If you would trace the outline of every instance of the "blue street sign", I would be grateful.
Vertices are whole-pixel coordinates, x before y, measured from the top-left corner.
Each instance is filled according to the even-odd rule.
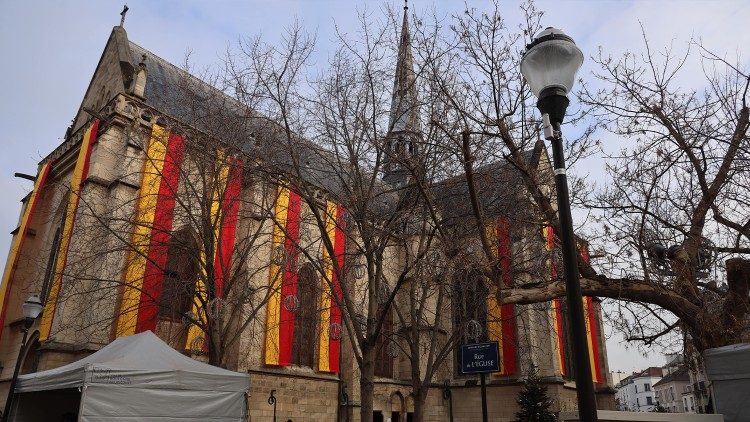
[[[464,374],[483,373],[500,372],[499,357],[499,347],[498,342],[487,342],[485,343],[467,344],[461,346],[461,372]]]

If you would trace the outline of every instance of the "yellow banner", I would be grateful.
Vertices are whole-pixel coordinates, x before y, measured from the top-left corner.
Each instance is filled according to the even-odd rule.
[[[133,248],[128,254],[125,271],[123,292],[117,324],[117,337],[135,334],[138,313],[139,309],[149,247],[154,218],[165,159],[169,133],[163,128],[154,124],[149,142],[143,166],[143,172],[141,185],[138,195],[136,206],[134,226],[131,241]]]
[[[40,324],[40,341],[48,340],[51,330],[64,271],[66,265],[71,238],[81,192],[81,185],[85,179],[92,146],[96,139],[98,128],[98,121],[94,121],[92,125],[88,127],[84,133],[77,160],[70,182],[70,193],[66,210],[62,233],[60,240],[59,253],[54,265],[53,277],[49,293],[42,316]]]
[[[271,251],[271,261],[269,271],[269,286],[271,290],[267,304],[265,354],[265,363],[269,365],[279,365],[279,328],[281,312],[281,293],[282,273],[284,269],[283,257],[278,256],[280,250],[284,249],[285,229],[289,205],[290,193],[287,187],[279,187],[275,205]]]

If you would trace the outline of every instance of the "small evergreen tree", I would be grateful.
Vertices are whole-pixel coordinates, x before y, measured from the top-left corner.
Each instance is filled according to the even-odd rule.
[[[549,410],[554,401],[547,395],[547,388],[533,370],[524,382],[523,388],[519,393],[517,401],[520,409],[516,414],[518,422],[555,422],[555,415]]]

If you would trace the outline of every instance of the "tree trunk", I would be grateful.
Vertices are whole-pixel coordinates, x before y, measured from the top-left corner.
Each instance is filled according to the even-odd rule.
[[[219,328],[216,321],[210,320],[206,323],[208,324],[209,333],[205,333],[208,337],[205,341],[208,346],[208,363],[215,366],[221,367],[225,367],[223,360],[224,355],[222,341]]]
[[[212,337],[208,339],[208,364],[215,366],[221,366],[221,360],[219,348],[218,340]]]
[[[420,386],[417,390],[414,391],[414,407],[413,422],[423,422],[425,419],[424,411],[425,413],[425,405],[427,397],[428,392],[428,388],[424,386]]]
[[[726,334],[733,343],[741,340],[743,335],[747,333],[747,316],[750,311],[750,259],[733,258],[726,261],[728,295],[722,310],[722,324],[726,331]]]
[[[418,317],[414,312],[415,307],[413,304],[410,313],[411,322],[410,333],[411,340],[409,346],[410,347],[411,363],[410,367],[412,386],[412,392],[414,399],[414,421],[422,421],[423,417],[424,400],[427,396],[421,392],[425,389],[423,385],[421,371],[422,355],[420,352],[420,342],[419,321]],[[416,298],[416,293],[412,291],[411,297]],[[406,417],[406,408],[402,412]]]
[[[726,261],[727,281],[727,295],[721,307],[713,306],[703,307],[699,312],[697,323],[687,325],[687,329],[692,339],[692,343],[696,350],[701,354],[707,349],[719,347],[737,343],[743,341],[748,332],[747,318],[750,313],[750,259],[733,258]]]
[[[362,361],[360,379],[360,400],[361,404],[360,411],[360,418],[361,422],[372,422],[373,418],[374,385],[375,355],[375,346],[367,344],[363,349]]]

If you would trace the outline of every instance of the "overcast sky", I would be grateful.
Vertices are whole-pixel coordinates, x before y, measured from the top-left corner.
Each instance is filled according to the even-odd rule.
[[[6,199],[0,203],[0,232],[8,233],[16,227],[20,206],[19,200],[32,188],[31,182],[13,178],[13,172],[35,174],[38,161],[57,146],[78,108],[111,30],[119,22],[122,3],[113,1],[76,1],[54,2],[0,0],[0,121],[3,149],[0,159],[0,188]],[[191,63],[200,66],[209,66],[217,61],[223,50],[240,36],[261,33],[270,40],[278,38],[283,28],[296,17],[308,28],[318,33],[316,59],[322,63],[332,50],[334,24],[345,31],[355,30],[357,9],[365,8],[377,12],[387,3],[380,1],[328,0],[224,1],[130,1],[125,27],[131,40],[175,64],[183,62],[186,52],[191,50]],[[683,50],[692,36],[702,38],[705,46],[719,54],[734,58],[750,45],[750,31],[746,30],[750,13],[750,1],[537,1],[538,8],[546,12],[542,25],[560,27],[573,37],[587,56],[595,54],[600,46],[616,55],[628,49],[639,51],[642,47],[641,23],[653,48],[660,48],[672,44]],[[664,360],[659,352],[644,356],[635,350],[623,347],[619,335],[609,335],[608,342],[610,370],[632,371],[650,365],[661,365]],[[434,0],[410,0],[410,8],[418,13],[433,6],[440,15],[461,13],[465,7],[462,1]],[[702,70],[693,63],[688,68],[683,80],[687,84],[701,84]],[[520,16],[515,0],[502,3],[509,22],[516,22]],[[588,161],[584,170],[597,177],[603,171],[595,161]],[[6,255],[12,237],[8,234],[0,240],[0,256]],[[489,7],[488,1],[469,1],[468,5],[479,9]],[[588,59],[580,76],[586,78],[591,69]],[[607,139],[613,148],[623,140]],[[400,8],[404,2],[396,1],[392,5]]]

